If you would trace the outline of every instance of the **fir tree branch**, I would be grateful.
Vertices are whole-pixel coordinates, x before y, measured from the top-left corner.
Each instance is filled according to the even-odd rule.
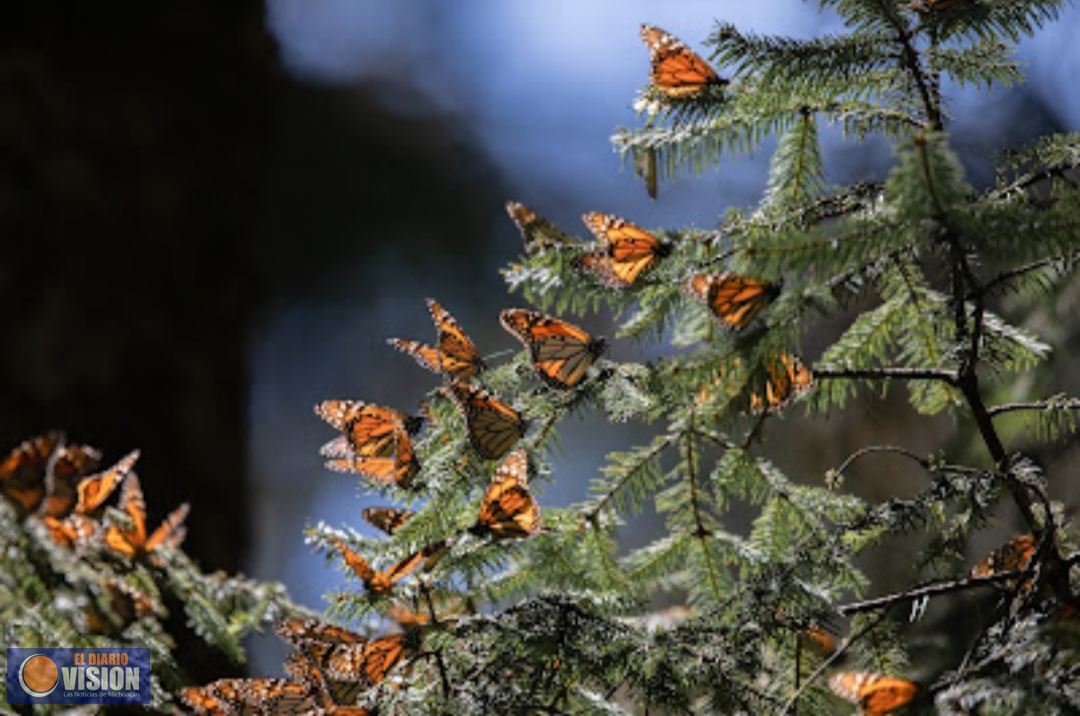
[[[1057,402],[1052,400],[1032,402],[1026,402],[1008,403],[990,407],[987,411],[991,417],[1018,411],[1038,411],[1061,410],[1080,410],[1080,399],[1073,398]]]
[[[982,284],[980,291],[982,295],[988,294],[998,287],[1014,279],[1032,272],[1058,264],[1072,265],[1080,256],[1076,254],[1070,254],[1043,258],[1003,272]],[[968,294],[969,299],[976,297],[973,291]]]

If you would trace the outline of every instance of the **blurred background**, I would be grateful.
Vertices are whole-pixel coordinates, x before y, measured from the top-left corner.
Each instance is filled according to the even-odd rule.
[[[663,183],[654,202],[607,142],[614,127],[637,125],[630,103],[647,80],[648,54],[638,37],[639,22],[659,24],[698,49],[718,19],[756,32],[808,37],[840,29],[836,18],[798,1],[654,3],[641,0],[361,3],[344,0],[127,4],[107,14],[96,6],[25,3],[8,10],[0,35],[0,300],[5,340],[0,356],[0,436],[6,445],[53,426],[116,457],[136,446],[152,521],[185,499],[193,504],[187,548],[204,565],[286,582],[296,600],[316,608],[343,577],[304,547],[302,529],[318,520],[360,527],[359,511],[368,501],[353,480],[323,470],[316,449],[333,435],[310,411],[317,400],[346,396],[410,409],[437,380],[385,345],[385,337],[433,338],[423,298],[433,295],[456,316],[486,354],[517,346],[496,324],[498,310],[521,300],[508,296],[496,270],[519,254],[520,238],[502,209],[506,198],[520,199],[570,231],[583,233],[578,218],[586,210],[613,211],[645,226],[714,226],[728,206],[751,206],[764,190],[770,146],[705,174]],[[1080,9],[1072,7],[1057,23],[1020,47],[1029,82],[1010,89],[945,88],[952,102],[954,141],[977,184],[990,183],[996,152],[1050,131],[1080,130],[1080,46],[1074,40]],[[795,410],[769,426],[765,451],[800,479],[815,480],[862,444],[899,443],[925,453],[947,445],[954,430],[948,420],[914,422],[899,391],[885,402],[866,401],[827,421],[807,421]],[[581,499],[605,452],[647,439],[640,425],[609,428],[589,419],[565,432],[542,503],[562,504]],[[825,155],[831,183],[882,179],[892,159],[885,142],[845,143],[835,129],[825,129]],[[849,487],[872,501],[919,489],[924,477],[884,458],[850,473]],[[646,543],[657,529],[647,514],[623,530],[627,546]],[[268,639],[251,670],[271,674],[281,663]],[[1077,390],[1078,377],[1059,356],[1055,390]],[[1077,345],[1077,333],[1051,334],[1059,353]],[[1007,511],[986,548],[1012,534]],[[802,352],[811,362],[824,346],[809,336]],[[637,355],[635,346],[614,345],[614,359]],[[910,574],[883,571],[885,589]],[[610,335],[608,316],[585,324]],[[1069,302],[1047,309],[1064,317],[1077,307]],[[1052,457],[1076,465],[1068,447]]]

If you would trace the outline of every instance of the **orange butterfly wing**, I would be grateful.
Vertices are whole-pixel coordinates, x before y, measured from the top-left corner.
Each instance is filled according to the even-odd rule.
[[[427,298],[429,312],[437,332],[437,346],[433,347],[419,342],[394,338],[388,339],[388,343],[397,349],[413,357],[420,366],[435,373],[444,373],[454,378],[467,379],[474,377],[484,369],[484,363],[471,340],[450,313],[433,299]]]
[[[341,645],[334,648],[326,661],[326,673],[330,678],[343,681],[353,681],[371,685],[379,684],[406,653],[409,637],[403,633],[373,639],[361,645]]]
[[[750,397],[750,410],[756,413],[765,410],[779,410],[794,396],[811,388],[814,383],[813,373],[795,356],[790,354],[781,354],[767,369],[767,374],[764,386],[764,398],[759,391],[754,391]]]
[[[860,712],[866,716],[884,716],[910,703],[916,697],[918,690],[917,684],[905,679],[869,672],[842,672],[833,676],[829,683],[830,689],[839,696],[860,706]]]
[[[279,622],[275,627],[275,631],[280,638],[296,647],[307,641],[311,640],[333,644],[356,644],[366,642],[365,638],[360,635],[343,628],[315,619],[296,617],[289,617]]]
[[[573,324],[525,309],[506,309],[500,313],[500,323],[529,350],[537,374],[546,384],[557,389],[571,389],[584,378],[588,369],[604,349],[604,342],[593,338],[586,332]]]
[[[365,508],[362,512],[363,519],[370,524],[388,535],[392,535],[399,527],[407,522],[415,513],[410,510],[391,507],[379,507],[375,508]]]
[[[726,83],[699,55],[691,50],[682,42],[662,29],[644,23],[639,31],[650,52],[651,64],[651,84],[670,99],[685,99],[698,96],[711,86],[718,86]]]
[[[382,406],[351,400],[328,400],[315,405],[315,413],[333,427],[343,432],[349,445],[356,455],[363,457],[385,457],[394,455],[394,443],[395,433],[405,425],[406,416],[396,410]]]
[[[525,249],[529,253],[571,243],[570,238],[553,224],[522,203],[514,201],[507,201],[506,206],[507,213],[518,229],[522,236]]]
[[[444,390],[451,398],[466,420],[470,443],[479,455],[486,459],[497,459],[505,455],[524,434],[525,424],[519,413],[494,397],[486,391],[466,383],[454,382]]]
[[[705,303],[723,328],[733,331],[740,331],[753,322],[762,311],[769,305],[779,292],[779,286],[751,278],[725,272],[720,274],[699,274],[691,277],[687,283],[688,292]]]
[[[70,549],[89,544],[98,533],[98,524],[93,520],[82,515],[72,514],[62,519],[46,515],[41,518],[54,542],[63,547]]]
[[[507,456],[498,467],[484,495],[474,532],[493,535],[497,538],[524,538],[536,533],[540,528],[540,508],[528,488],[528,458],[525,450],[517,450]]]
[[[88,514],[101,507],[116,488],[132,471],[140,455],[139,450],[131,452],[107,470],[81,479],[76,487],[77,500],[74,510],[80,514]]]
[[[25,440],[13,449],[0,464],[0,491],[27,512],[32,512],[38,507],[45,494],[45,476],[46,466],[51,454],[63,441],[61,433],[51,432]]]
[[[650,233],[619,217],[598,212],[584,214],[582,220],[601,243],[601,251],[587,253],[578,259],[579,268],[595,274],[605,283],[614,288],[625,288],[633,285],[639,276],[653,267],[659,260],[670,252],[670,248]]]
[[[392,338],[386,341],[396,349],[410,356],[424,369],[436,373],[440,373],[440,358],[438,349],[418,341]]]
[[[123,484],[119,503],[120,509],[125,512],[132,523],[132,528],[128,529],[115,524],[108,527],[105,537],[107,546],[116,552],[132,559],[145,547],[146,539],[146,513],[145,502],[137,475],[133,473],[128,475]]]
[[[47,462],[44,481],[45,487],[45,497],[38,510],[39,515],[60,518],[69,513],[76,503],[76,483],[78,478],[96,469],[100,463],[101,453],[95,449],[84,445],[61,445],[52,453]]]

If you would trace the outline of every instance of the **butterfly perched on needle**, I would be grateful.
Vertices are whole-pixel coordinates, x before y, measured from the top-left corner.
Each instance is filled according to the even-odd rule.
[[[45,494],[44,478],[47,463],[54,450],[64,441],[60,432],[51,432],[24,440],[9,453],[0,464],[0,493],[17,505],[24,512],[31,512],[37,508]]]
[[[529,465],[527,453],[520,449],[511,453],[499,464],[482,500],[476,524],[470,530],[473,534],[498,538],[522,538],[531,536],[540,530],[540,507],[528,488]]]
[[[754,413],[779,410],[784,407],[791,398],[812,388],[814,384],[813,374],[795,355],[784,353],[772,360],[766,367],[766,375],[762,387],[752,391],[750,397],[750,410]]]
[[[871,672],[849,671],[836,674],[829,680],[829,687],[835,694],[848,701],[857,705],[861,716],[884,716],[912,703],[919,691],[918,685],[906,679]]]
[[[123,457],[115,464],[104,471],[81,478],[76,487],[76,503],[74,509],[75,513],[84,515],[91,514],[98,510],[127,476],[131,474],[140,455],[139,450],[134,450]]]
[[[486,367],[472,341],[449,312],[433,299],[427,298],[427,305],[437,332],[436,346],[432,346],[416,341],[393,338],[387,340],[389,344],[412,357],[421,367],[438,374],[445,374],[457,379],[468,379],[476,376]]]
[[[598,212],[584,214],[582,220],[598,240],[599,247],[578,257],[576,265],[579,269],[595,277],[608,287],[622,289],[632,286],[639,276],[653,268],[662,258],[670,254],[671,247],[643,229],[617,216]]]
[[[542,381],[552,388],[564,390],[577,386],[585,376],[589,368],[605,349],[605,340],[595,338],[576,325],[527,309],[505,309],[500,314],[500,324],[521,342],[529,352],[535,372]]]
[[[404,524],[416,514],[410,510],[390,507],[377,507],[373,508],[365,508],[362,512],[363,519],[386,534],[391,536]],[[445,541],[441,540],[422,549],[418,554],[423,559],[425,571],[432,569],[447,552],[447,546]],[[404,565],[416,555],[403,560],[400,564]],[[395,571],[392,567],[391,572]]]
[[[506,201],[506,211],[520,232],[526,252],[532,253],[573,243],[568,236],[551,222],[538,214],[524,204],[516,201]]]
[[[381,683],[393,667],[407,654],[415,653],[420,640],[420,629],[410,629],[402,633],[369,639],[345,629],[316,620],[291,617],[276,625],[276,632],[281,638],[299,649],[329,680],[357,685],[362,689]]]
[[[411,436],[418,432],[422,424],[422,419],[406,415],[391,408],[353,400],[328,400],[315,405],[315,414],[344,434],[322,446],[320,454],[327,458],[326,467],[335,471],[362,474],[380,482],[409,488],[412,479],[420,468],[412,447]]]
[[[419,566],[424,560],[424,552],[417,552],[401,560],[386,570],[381,572],[373,568],[366,559],[346,545],[342,539],[333,539],[332,543],[334,547],[342,556],[345,563],[363,582],[368,591],[377,594],[388,594],[396,583],[407,576]]]
[[[519,412],[502,402],[487,391],[467,383],[456,381],[443,389],[444,393],[451,399],[465,419],[470,443],[477,454],[486,459],[497,459],[506,454],[525,433],[526,425]]]
[[[719,77],[709,64],[681,41],[669,33],[655,26],[642,23],[639,34],[650,51],[651,67],[650,84],[669,100],[683,100],[697,98],[714,88],[722,87],[728,83],[724,78]]]
[[[993,551],[973,567],[971,571],[971,577],[990,577],[1005,572],[1018,572],[1026,570],[1037,552],[1038,542],[1032,534],[1021,534],[1013,538],[1008,542]],[[1019,586],[1024,593],[1030,590],[1034,582],[1034,577],[1029,577]],[[1008,589],[1016,588],[1017,580],[1008,580],[1003,586]]]
[[[105,540],[107,547],[114,552],[130,559],[148,557],[153,564],[162,565],[158,550],[163,547],[170,548],[179,547],[186,535],[186,530],[183,524],[189,512],[190,507],[188,503],[184,503],[170,513],[158,528],[148,535],[146,525],[146,507],[138,476],[132,472],[126,477],[121,492],[119,506],[131,523],[130,528],[116,524],[109,525],[106,531]]]
[[[753,322],[780,292],[780,286],[728,272],[716,274],[697,274],[690,277],[686,283],[686,291],[692,296],[704,302],[712,314],[722,327],[730,331],[741,331]]]

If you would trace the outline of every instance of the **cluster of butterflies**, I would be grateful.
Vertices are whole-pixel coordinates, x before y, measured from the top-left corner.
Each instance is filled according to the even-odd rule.
[[[581,219],[598,239],[598,246],[584,251],[574,262],[579,269],[597,277],[609,288],[623,289],[633,286],[639,277],[654,267],[671,252],[671,246],[643,229],[619,217],[594,212],[585,214]],[[743,331],[753,324],[780,293],[781,285],[728,271],[691,274],[683,284],[684,293],[704,304],[722,329],[734,333]],[[767,366],[763,384],[751,392],[749,409],[753,412],[780,409],[793,397],[813,387],[813,374],[796,355],[781,353]],[[551,222],[520,202],[512,201],[506,204],[508,214],[521,232],[528,253],[575,246],[575,242]]]
[[[186,503],[175,509],[153,533],[147,532],[145,503],[138,477],[134,470],[140,452],[133,451],[105,470],[96,473],[102,454],[91,446],[66,444],[63,434],[52,432],[25,440],[13,449],[0,464],[0,492],[22,513],[42,522],[55,543],[68,549],[82,549],[102,544],[111,552],[129,559],[144,559],[155,565],[160,565],[159,550],[163,547],[177,548],[185,537],[184,521],[190,508]],[[113,523],[101,519],[107,500],[120,487],[119,507],[131,524]]]
[[[184,688],[180,693],[180,699],[196,713],[223,716],[234,714],[287,714],[311,716],[369,716],[370,710],[353,705],[361,694],[384,681],[391,670],[417,653],[422,628],[429,623],[427,618],[401,609],[392,609],[390,613],[400,626],[400,631],[370,639],[346,629],[317,620],[294,617],[288,618],[277,625],[276,633],[294,649],[284,665],[289,678],[238,678],[222,679],[203,686]]]

